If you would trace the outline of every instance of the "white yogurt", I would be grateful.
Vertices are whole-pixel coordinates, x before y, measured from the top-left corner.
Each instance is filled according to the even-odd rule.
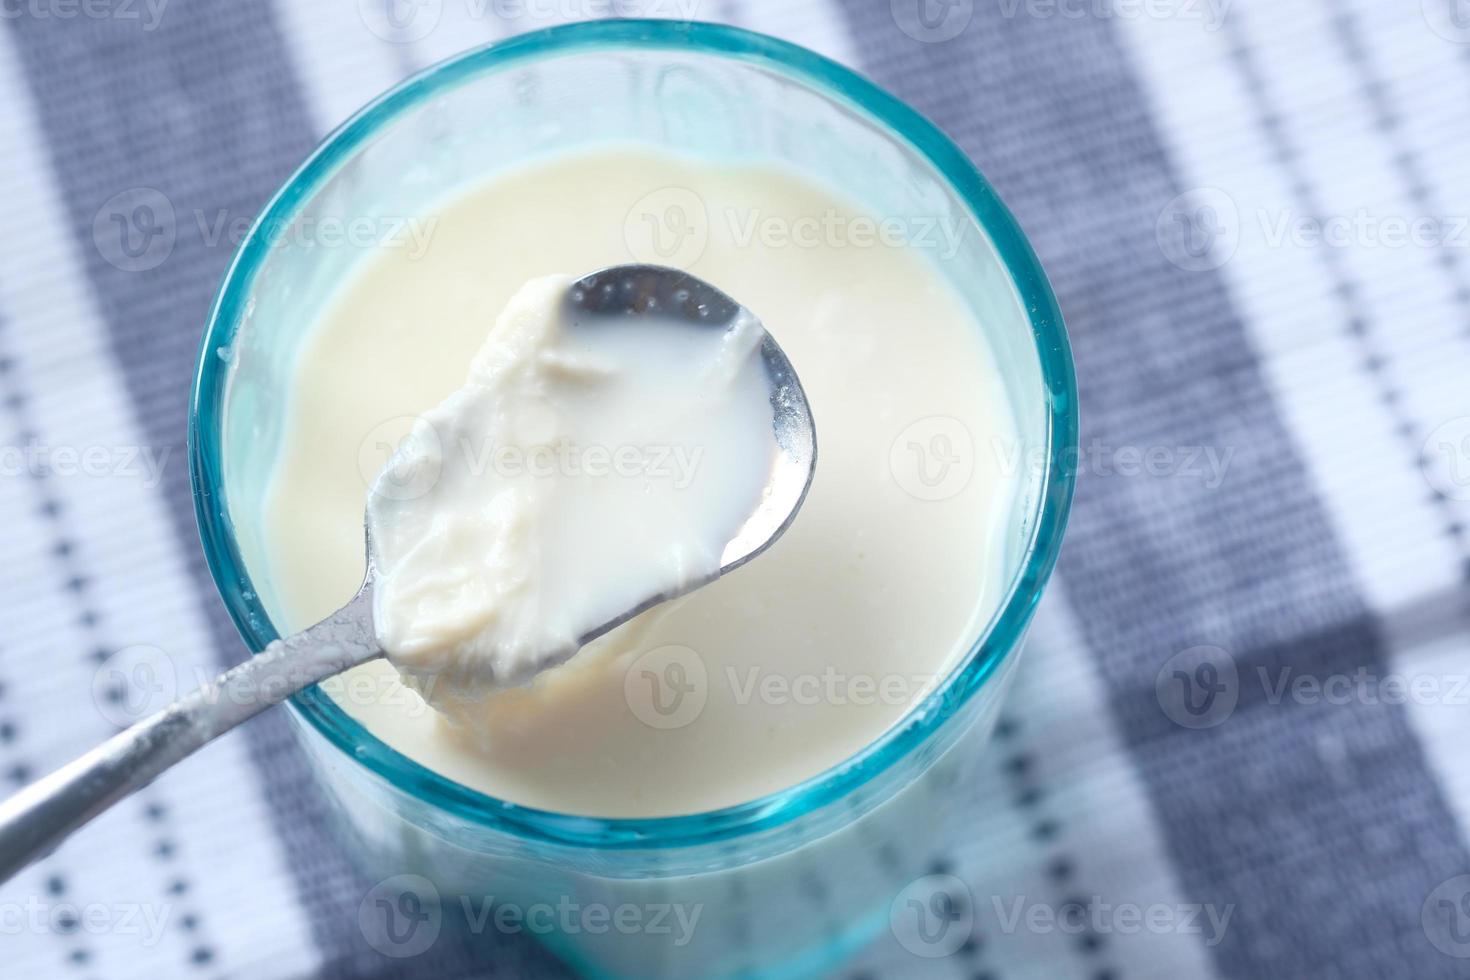
[[[849,758],[892,726],[967,649],[1003,597],[1002,553],[1026,460],[1015,458],[1016,430],[995,358],[965,303],[917,245],[864,237],[777,235],[771,229],[872,227],[874,218],[788,171],[723,165],[640,151],[609,151],[547,161],[498,176],[439,207],[423,253],[388,248],[370,259],[311,327],[297,360],[286,431],[266,511],[267,569],[256,575],[276,623],[302,629],[350,599],[364,575],[362,520],[367,485],[410,423],[459,388],[490,324],[523,284],[544,275],[642,261],[682,265],[755,311],[795,366],[820,429],[820,460],[809,495],[792,527],[760,558],[619,628],[525,686],[494,693],[474,708],[475,724],[444,720],[382,662],[357,669],[330,688],[346,711],[394,748],[448,778],[515,803],[569,813],[632,817],[698,812],[744,802],[791,786]],[[672,207],[689,220],[667,222]]]
[[[375,617],[378,635],[393,663],[432,701],[446,707],[459,700],[479,701],[495,689],[526,683],[538,672],[573,655],[588,634],[659,596],[683,593],[719,575],[724,548],[760,503],[778,453],[760,344],[765,332],[756,319],[741,315],[728,329],[702,328],[654,314],[577,321],[567,315],[568,274],[529,281],[512,297],[470,365],[467,383],[418,420],[371,489],[367,518],[377,571]]]

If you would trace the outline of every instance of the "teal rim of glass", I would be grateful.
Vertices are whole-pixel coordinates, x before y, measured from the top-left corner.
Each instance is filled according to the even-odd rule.
[[[614,20],[571,24],[531,32],[456,56],[413,75],[369,104],[325,139],[265,207],[222,281],[203,337],[189,415],[188,450],[196,514],[208,567],[234,623],[257,653],[277,636],[249,578],[234,539],[223,490],[220,433],[229,365],[212,352],[231,345],[270,237],[260,230],[285,226],[312,194],[385,125],[435,96],[483,74],[545,57],[605,49],[671,49],[738,60],[799,81],[879,124],[938,169],[990,237],[1030,317],[1047,399],[1047,444],[1036,517],[1022,564],[999,611],[945,681],[884,734],[849,759],[794,786],[752,801],[715,811],[657,818],[596,818],[539,810],[494,798],[440,776],[379,741],[328,697],[314,688],[292,699],[292,708],[346,757],[427,805],[479,826],[539,843],[602,849],[680,848],[741,838],[789,823],[860,790],[916,750],[969,701],[1018,644],[1057,558],[1072,498],[1078,422],[1075,377],[1069,344],[1054,294],[1029,243],[990,185],[958,147],[929,120],[862,76],[809,50],[771,37],[728,26],[688,21]]]

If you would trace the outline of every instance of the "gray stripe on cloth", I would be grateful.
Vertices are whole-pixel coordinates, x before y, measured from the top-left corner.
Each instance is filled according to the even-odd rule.
[[[149,19],[12,17],[11,21],[67,206],[67,214],[146,437],[155,447],[171,446],[173,460],[183,460],[187,401],[197,347],[213,293],[233,251],[233,234],[211,241],[220,216],[244,226],[311,148],[314,134],[269,3],[254,1],[165,5],[152,30],[142,28]],[[328,803],[314,782],[283,713],[278,710],[245,725],[245,737],[323,962],[322,977],[380,978],[422,975],[523,975],[527,962],[542,976],[557,973],[556,965],[527,942],[503,943],[492,963],[476,963],[453,941],[441,941],[430,953],[405,961],[389,961],[366,947],[357,924],[358,906],[369,887],[329,835]],[[107,259],[94,240],[94,219],[114,195],[142,186],[163,194],[174,210],[175,242],[164,261],[132,272]],[[246,652],[210,583],[197,537],[187,473],[179,465],[165,470],[165,498],[221,663],[236,663]]]
[[[1234,451],[1223,483],[1213,490],[1195,478],[1083,474],[1061,567],[1084,634],[1108,691],[1112,709],[1165,831],[1176,874],[1191,901],[1234,909],[1231,925],[1213,954],[1222,973],[1238,977],[1450,977],[1459,965],[1430,946],[1420,926],[1421,905],[1435,884],[1470,866],[1459,831],[1400,706],[1271,703],[1257,668],[1273,677],[1288,664],[1298,676],[1389,674],[1382,630],[1359,592],[1304,466],[1270,398],[1257,359],[1219,274],[1184,271],[1169,262],[1157,237],[1156,222],[1182,187],[1111,25],[1096,18],[1027,15],[1032,5],[977,0],[968,23],[948,41],[920,42],[952,31],[936,19],[900,30],[892,11],[913,13],[924,0],[848,1],[847,10],[866,70],[953,134],[1015,210],[1051,274],[1072,334],[1081,382],[1084,464],[1088,447],[1162,447],[1177,459],[1192,446]],[[1201,644],[1220,647],[1237,669],[1239,705],[1219,726],[1195,731],[1171,723],[1154,683],[1175,655]],[[970,10],[963,3],[930,6],[931,13]]]

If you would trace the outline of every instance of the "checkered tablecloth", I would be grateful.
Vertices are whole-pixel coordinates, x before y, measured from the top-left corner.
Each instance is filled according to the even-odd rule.
[[[975,159],[1016,213],[1054,280],[1075,346],[1083,410],[1081,481],[1058,584],[1045,602],[1020,681],[973,799],[973,833],[943,862],[971,891],[972,938],[948,957],[919,959],[886,935],[847,968],[852,978],[1470,977],[1470,682],[1470,5],[1460,0],[854,0],[4,0],[0,8],[0,513],[0,784],[13,789],[82,751],[112,729],[98,668],[123,649],[161,647],[203,672],[244,656],[202,567],[182,446],[188,383],[209,300],[244,226],[318,139],[368,98],[415,70],[465,48],[556,21],[632,13],[728,21],[797,41],[863,71],[933,118]],[[512,941],[488,964],[449,944],[408,962],[382,958],[364,943],[356,914],[365,889],[323,831],[324,805],[278,712],[216,744],[103,818],[51,858],[0,887],[0,976],[11,978],[556,977],[563,969],[529,943]],[[113,204],[141,188],[159,192],[174,210],[166,256],[119,250]]]

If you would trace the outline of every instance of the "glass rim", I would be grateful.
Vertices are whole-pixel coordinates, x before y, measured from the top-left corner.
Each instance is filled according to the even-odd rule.
[[[190,403],[187,445],[196,516],[208,568],[229,614],[254,653],[278,637],[251,581],[234,537],[222,480],[221,424],[230,366],[212,352],[231,346],[260,266],[271,245],[267,229],[284,226],[340,166],[387,125],[437,95],[484,74],[539,58],[610,48],[684,51],[751,63],[796,80],[871,119],[933,166],[989,237],[1030,319],[1046,400],[1046,448],[1035,517],[1020,568],[1009,584],[998,610],[941,684],[875,740],[838,764],[783,790],[718,810],[667,817],[601,819],[514,804],[448,779],[389,747],[316,687],[291,698],[291,709],[352,762],[423,803],[482,827],[534,842],[602,849],[650,849],[684,847],[745,837],[784,825],[867,786],[921,746],[970,700],[1016,648],[1056,563],[1076,476],[1066,460],[1077,444],[1076,384],[1070,347],[1057,302],[1043,269],[1015,219],[964,152],[921,114],[854,71],[798,45],[736,27],[692,21],[610,20],[574,23],[531,32],[467,51],[414,74],[372,101],[326,137],[262,210],[221,281],[202,340]]]

